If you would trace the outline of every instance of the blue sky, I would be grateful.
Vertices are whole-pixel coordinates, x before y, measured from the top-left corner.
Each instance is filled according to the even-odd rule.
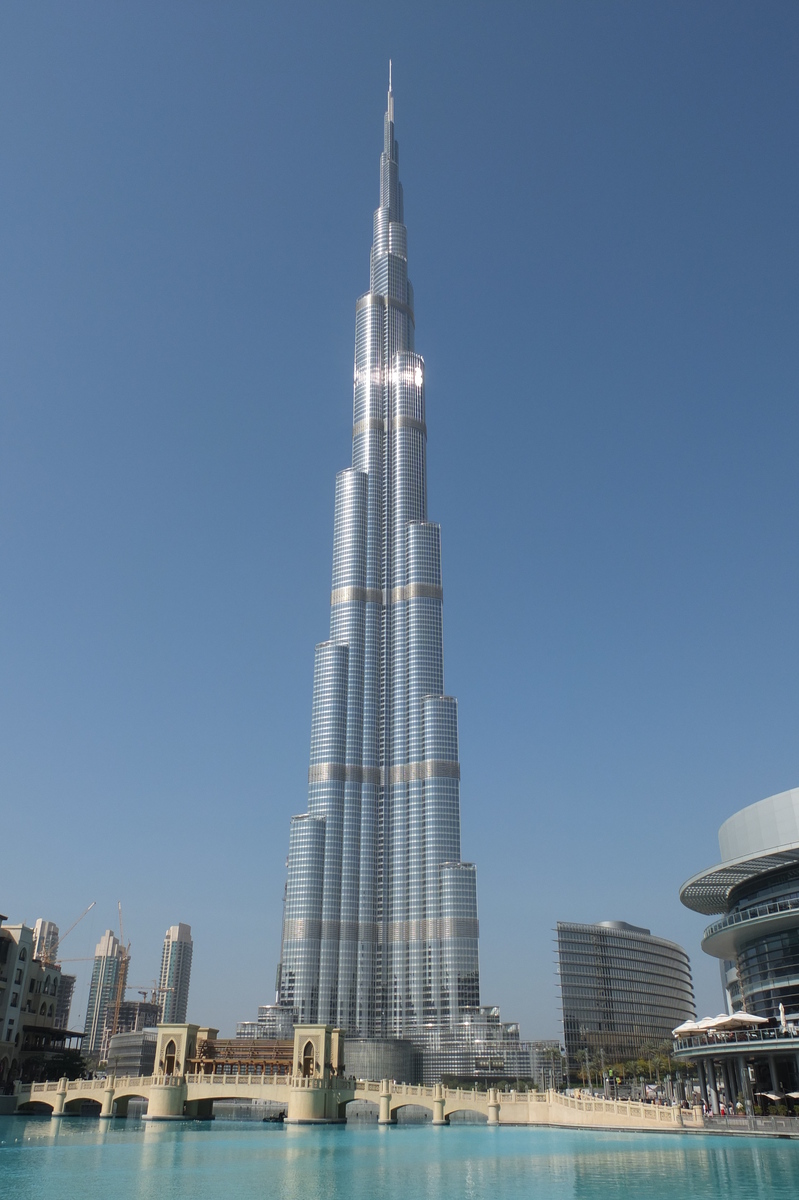
[[[7,3],[0,14],[0,381],[3,396],[0,759],[2,910],[12,921],[46,916],[64,927],[93,899],[98,905],[71,936],[63,956],[85,959],[122,902],[135,985],[153,980],[166,926],[189,921],[196,941],[189,1017],[229,1031],[273,995],[289,816],[304,810],[314,643],[327,637],[335,471],[349,464],[354,301],[366,289],[387,69],[392,57],[419,350],[426,359],[430,518],[443,524],[446,689],[460,699],[463,856],[478,863],[483,998],[537,1037],[558,1034],[552,931],[556,920],[624,919],[682,943],[691,954],[701,1012],[721,1007],[717,965],[698,949],[704,919],[680,907],[679,883],[718,858],[717,826],[737,808],[799,783],[797,732],[797,190],[799,11],[794,3],[267,4],[235,2]],[[81,960],[72,1024],[84,1014],[90,963]]]

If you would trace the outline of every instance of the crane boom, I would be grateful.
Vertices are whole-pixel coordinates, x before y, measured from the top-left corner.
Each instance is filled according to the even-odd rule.
[[[63,935],[61,935],[46,955],[45,961],[47,965],[53,965],[56,960],[57,952],[64,940],[88,913],[93,908],[96,906],[96,901],[93,901],[70,926]]]
[[[120,935],[120,957],[116,990],[113,1025],[111,1030],[112,1036],[118,1032],[119,1015],[120,1009],[126,987],[128,965],[130,958],[129,952],[130,944],[125,948],[124,943],[121,901],[118,904]]]

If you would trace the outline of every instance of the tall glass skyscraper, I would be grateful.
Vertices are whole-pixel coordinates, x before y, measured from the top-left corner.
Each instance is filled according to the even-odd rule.
[[[280,1003],[294,1009],[297,1021],[341,1025],[351,1036],[421,1040],[458,1025],[479,1006],[478,931],[475,866],[460,861],[459,762],[456,700],[444,694],[440,528],[427,520],[425,366],[414,346],[414,299],[407,273],[407,241],[390,83],[380,166],[380,204],[375,213],[369,291],[356,302],[352,465],[336,478],[330,638],[316,647],[307,814],[292,818],[278,991]]]
[[[158,995],[158,1001],[161,1007],[161,1019],[163,1023],[184,1023],[186,1019],[193,948],[190,925],[182,923],[170,927],[166,932],[163,946]]]

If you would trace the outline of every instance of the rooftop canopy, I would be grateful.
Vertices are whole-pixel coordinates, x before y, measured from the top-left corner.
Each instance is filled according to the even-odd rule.
[[[689,909],[709,915],[729,912],[730,896],[736,887],[774,871],[799,864],[799,789],[792,789],[767,798],[741,810],[724,822],[719,831],[720,848],[724,861],[693,876],[680,888],[680,899]]]

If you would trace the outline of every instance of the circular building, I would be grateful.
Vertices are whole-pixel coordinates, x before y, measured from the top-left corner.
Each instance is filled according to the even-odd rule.
[[[744,1098],[748,1112],[755,1102],[765,1107],[790,1101],[792,1111],[799,1099],[799,788],[777,794],[738,811],[718,831],[722,862],[690,878],[680,889],[681,902],[695,911],[719,917],[703,931],[702,950],[719,959],[730,1011],[739,1014],[737,1029],[721,1018],[709,1019],[679,1032],[675,1056],[697,1062],[702,1092],[717,1112],[719,1072],[727,1099]]]
[[[724,973],[733,1010],[743,1010],[764,1017],[799,1021],[799,787],[770,797],[737,812],[720,827],[719,840],[722,862],[688,880],[681,888],[680,898],[687,907],[709,915],[720,914],[720,918],[707,927],[702,938],[702,950],[728,964]]]

